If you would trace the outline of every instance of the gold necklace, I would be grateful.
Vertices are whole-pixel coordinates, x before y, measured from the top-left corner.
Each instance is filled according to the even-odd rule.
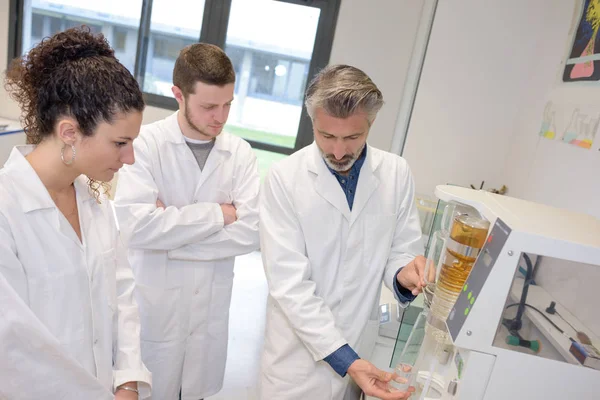
[[[64,216],[68,218],[76,214],[77,210],[77,206],[76,193],[74,193],[75,195],[75,199],[73,207],[71,211],[67,213],[63,213]],[[49,194],[55,205],[62,213],[61,207],[59,205],[58,196],[55,195],[57,194],[53,194],[52,191],[48,190]],[[72,186],[73,187],[73,191],[74,191],[74,187]]]

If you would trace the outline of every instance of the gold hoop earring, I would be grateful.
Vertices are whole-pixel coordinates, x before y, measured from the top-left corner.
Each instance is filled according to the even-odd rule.
[[[72,155],[70,160],[68,161],[65,160],[64,155],[65,148],[68,146],[65,143],[61,149],[61,153],[60,155],[62,162],[66,165],[71,165],[75,161],[76,155],[76,149],[74,145],[70,145],[71,147]]]

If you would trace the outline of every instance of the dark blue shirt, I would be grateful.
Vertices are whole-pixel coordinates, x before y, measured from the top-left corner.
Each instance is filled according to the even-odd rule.
[[[367,147],[366,144],[359,157],[353,165],[347,175],[345,176],[332,169],[326,164],[328,168],[338,181],[346,197],[350,209],[351,211],[361,168],[366,158]],[[341,376],[344,377],[348,369],[353,362],[360,358],[354,350],[353,350],[347,343],[323,359]],[[402,303],[409,302],[415,299],[410,290],[401,287],[395,278],[393,286],[397,297]],[[398,273],[402,267],[397,270],[395,277]]]
[[[342,188],[347,199],[350,210],[352,210],[353,203],[357,185],[360,171],[363,164],[366,158],[367,147],[366,144],[359,157],[355,162],[349,171],[347,176],[345,176],[332,169],[326,164],[331,173],[335,176]]]

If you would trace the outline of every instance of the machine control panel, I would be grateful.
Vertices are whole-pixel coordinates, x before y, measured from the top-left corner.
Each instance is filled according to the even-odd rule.
[[[482,250],[478,257],[472,270],[457,300],[446,321],[451,338],[455,341],[470,311],[473,307],[480,292],[503,248],[512,230],[498,217],[490,233]]]

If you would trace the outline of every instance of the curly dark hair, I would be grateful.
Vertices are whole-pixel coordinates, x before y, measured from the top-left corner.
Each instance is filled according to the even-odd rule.
[[[92,136],[98,124],[102,122],[112,123],[117,113],[135,111],[143,112],[144,100],[138,83],[128,70],[117,60],[112,49],[102,34],[92,34],[87,26],[82,26],[64,31],[45,39],[22,57],[14,59],[6,72],[5,88],[13,99],[19,104],[22,114],[21,119],[29,144],[38,144],[52,134],[59,118],[67,116],[76,120],[83,135]],[[97,195],[97,184],[95,189],[92,181],[90,186]]]

